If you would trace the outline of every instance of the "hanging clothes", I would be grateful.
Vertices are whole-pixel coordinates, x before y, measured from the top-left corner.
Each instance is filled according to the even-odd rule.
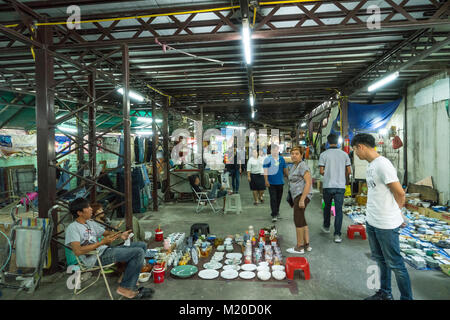
[[[56,185],[56,190],[60,189],[68,191],[70,190],[70,182],[66,182],[70,180],[70,176],[67,172],[61,171],[60,172],[60,173],[58,181]],[[69,167],[70,161],[71,160],[67,160],[64,162],[63,169],[69,171],[70,165]]]

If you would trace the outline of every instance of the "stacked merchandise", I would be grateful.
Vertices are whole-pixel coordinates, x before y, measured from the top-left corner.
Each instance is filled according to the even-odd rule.
[[[283,264],[282,254],[279,243],[276,227],[262,228],[257,235],[251,225],[244,235],[229,235],[224,238],[218,238],[213,235],[196,235],[186,238],[185,233],[177,233],[169,235],[164,241],[164,246],[147,250],[148,263],[161,266],[176,278],[188,278],[198,274],[199,279],[215,279],[219,277],[223,279],[230,280],[239,278],[248,280],[256,278],[266,281],[273,277],[274,279],[281,280],[286,276]]]

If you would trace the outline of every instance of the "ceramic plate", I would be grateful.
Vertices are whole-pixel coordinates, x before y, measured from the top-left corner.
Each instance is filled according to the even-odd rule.
[[[240,270],[240,266],[238,265],[227,265],[222,268],[225,270],[234,270],[238,271]]]
[[[278,280],[282,280],[286,277],[286,273],[283,271],[273,271],[272,274],[273,277]]]
[[[171,274],[178,277],[183,278],[187,278],[192,276],[196,273],[198,272],[198,268],[196,266],[190,265],[180,265],[182,266],[178,266],[171,269]]]
[[[222,268],[223,265],[221,263],[213,261],[212,261],[208,263],[206,263],[202,266],[207,269],[214,269],[214,270]]]
[[[257,269],[258,272],[269,272],[270,270],[271,269],[267,266],[258,266]]]
[[[195,265],[198,263],[198,255],[197,248],[193,247],[195,248],[192,248],[191,253],[192,260]]]
[[[253,271],[257,269],[256,265],[252,264],[245,264],[241,266],[241,269],[245,271]]]
[[[242,263],[242,261],[241,260],[227,259],[225,261],[226,266],[227,265],[231,265],[233,264],[238,265]]]
[[[241,277],[243,279],[253,279],[255,277],[255,273],[253,272],[248,271],[244,271],[244,272],[239,273],[239,277]]]
[[[234,279],[238,277],[238,272],[235,270],[225,270],[221,272],[220,276],[225,279],[232,280],[230,279]]]
[[[285,270],[285,266],[279,265],[273,265],[272,267],[272,271],[283,271]]]
[[[229,259],[241,259],[242,257],[242,253],[228,253],[227,255],[226,253],[226,258]]]
[[[208,280],[217,278],[219,276],[219,272],[215,270],[209,269],[205,269],[207,270],[201,270],[198,274],[199,277],[203,279],[207,279]]]
[[[257,273],[257,277],[261,280],[266,281],[270,279],[271,277],[271,273],[268,271],[261,271]]]

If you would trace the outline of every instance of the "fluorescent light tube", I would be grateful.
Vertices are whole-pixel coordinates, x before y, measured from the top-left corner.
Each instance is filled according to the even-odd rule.
[[[250,44],[251,38],[250,29],[248,19],[244,19],[243,22],[242,36],[244,49],[246,63],[251,65],[251,42]]]
[[[69,127],[58,126],[57,128],[58,130],[72,133],[76,133],[78,130],[77,128],[73,128]]]
[[[129,97],[134,99],[140,102],[142,102],[144,101],[144,97],[141,95],[130,90],[129,93]],[[124,93],[124,89],[122,88],[120,88],[116,91],[123,95]]]
[[[254,104],[254,96],[251,94],[249,98],[250,102],[250,104],[253,108]]]
[[[135,133],[138,135],[153,135],[153,132],[151,131],[136,131]]]
[[[372,85],[368,87],[368,91],[370,92],[374,91],[383,86],[391,82],[397,78],[398,78],[399,74],[399,72],[396,72],[386,77],[381,79]]]
[[[138,117],[137,120],[143,122],[147,122],[151,123],[153,122],[153,118],[143,117]],[[155,122],[158,123],[162,123],[162,119],[156,119]]]

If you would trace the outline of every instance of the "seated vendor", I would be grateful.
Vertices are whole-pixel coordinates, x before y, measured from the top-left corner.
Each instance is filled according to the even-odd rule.
[[[200,189],[200,178],[197,176],[191,176],[189,179],[191,183],[192,188],[198,193],[201,192],[207,192],[207,195],[209,199],[215,199],[223,197],[227,194],[227,191],[223,188],[219,182],[214,183],[211,190],[209,191]]]
[[[130,246],[123,246],[110,247],[112,242],[120,238],[124,240],[128,239],[131,230],[119,233],[107,231],[99,224],[91,220],[92,216],[92,209],[88,201],[82,198],[78,198],[70,203],[69,209],[75,220],[67,228],[65,232],[65,244],[71,247],[74,253],[86,267],[93,267],[98,265],[97,258],[95,255],[86,255],[90,252],[96,250],[99,254],[101,263],[104,265],[119,262],[126,262],[127,264],[123,278],[116,292],[124,297],[132,299],[138,299],[147,297],[153,293],[148,290],[138,289],[137,283],[142,266],[144,262],[144,258],[147,246],[144,242],[132,242]],[[98,239],[103,236],[100,242]]]

